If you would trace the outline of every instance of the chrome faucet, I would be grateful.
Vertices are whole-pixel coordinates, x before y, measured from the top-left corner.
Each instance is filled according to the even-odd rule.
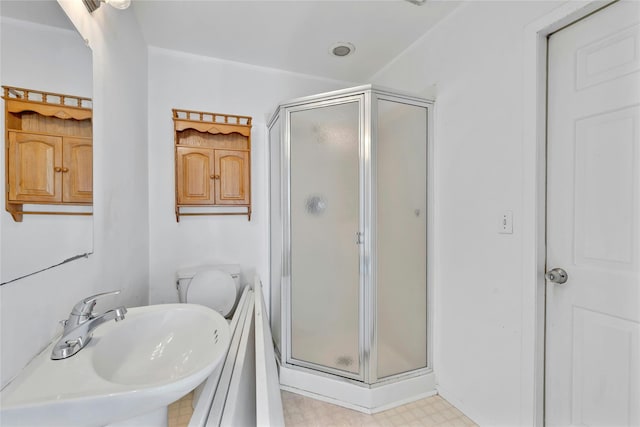
[[[52,352],[51,359],[58,360],[67,358],[77,353],[88,344],[91,339],[93,330],[103,323],[113,319],[114,321],[124,320],[127,309],[123,306],[108,311],[100,315],[93,315],[93,309],[96,304],[96,300],[104,296],[115,295],[119,294],[120,290],[107,292],[91,296],[84,299],[77,303],[73,308],[68,319],[62,321],[64,328],[62,336],[55,346]]]

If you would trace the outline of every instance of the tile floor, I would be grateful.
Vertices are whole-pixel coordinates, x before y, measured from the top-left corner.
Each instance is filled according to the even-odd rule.
[[[193,412],[192,404],[194,392],[191,392],[179,400],[169,405],[168,412],[168,427],[187,427]]]
[[[372,415],[366,414],[282,390],[282,398],[286,427],[308,427],[373,426],[388,427],[395,426],[451,427],[469,427],[477,425],[445,400],[438,396],[433,396],[395,408]],[[193,393],[191,393],[170,405],[168,411],[168,427],[187,427],[193,410],[192,405]]]
[[[287,427],[315,426],[319,427],[332,426],[389,426],[460,427],[475,426],[476,424],[445,400],[438,396],[434,396],[427,398],[372,415],[365,414],[338,406],[288,392],[282,391],[285,421]]]

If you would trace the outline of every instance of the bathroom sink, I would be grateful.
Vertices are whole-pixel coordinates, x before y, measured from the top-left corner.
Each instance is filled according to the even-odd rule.
[[[208,377],[224,357],[230,341],[228,324],[220,314],[203,306],[191,304],[162,304],[128,309],[125,319],[119,322],[108,322],[96,328],[88,345],[74,356],[61,360],[50,360],[52,344],[35,358],[0,394],[0,424],[9,426],[58,425],[102,426],[136,417],[162,408],[189,392]]]
[[[110,328],[103,330],[101,336],[94,335],[94,339],[98,338],[92,356],[93,367],[98,375],[111,382],[127,385],[155,385],[179,380],[211,364],[211,358],[221,340],[221,329],[226,328],[227,323],[220,315],[210,320],[214,311],[197,305],[187,305],[179,304],[170,310],[158,305],[156,310],[147,310],[144,315],[137,316],[130,309],[125,321],[112,323]]]

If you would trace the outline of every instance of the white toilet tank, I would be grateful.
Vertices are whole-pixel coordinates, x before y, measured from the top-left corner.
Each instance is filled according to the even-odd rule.
[[[179,301],[183,303],[191,303],[203,305],[211,308],[217,311],[225,317],[229,316],[236,304],[237,297],[240,293],[240,265],[227,264],[225,265],[207,265],[189,268],[178,271],[177,276],[177,285],[179,297]]]

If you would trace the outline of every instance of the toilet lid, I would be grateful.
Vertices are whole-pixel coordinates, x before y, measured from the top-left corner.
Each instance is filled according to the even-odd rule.
[[[235,304],[236,296],[236,286],[232,277],[227,273],[217,270],[209,270],[198,272],[192,279],[188,288],[185,302],[203,305],[211,308],[217,311],[226,318],[229,315]]]

